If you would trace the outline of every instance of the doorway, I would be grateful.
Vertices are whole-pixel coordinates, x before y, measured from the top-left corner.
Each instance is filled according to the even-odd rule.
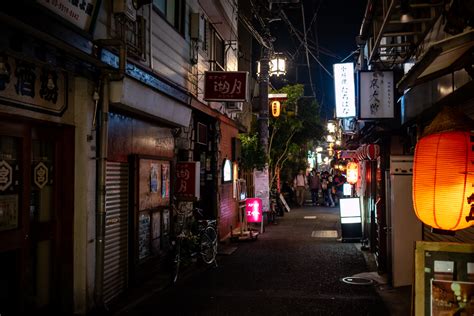
[[[13,313],[42,310],[49,311],[53,307],[61,312],[72,307],[72,253],[74,166],[74,136],[72,127],[49,126],[28,121],[14,121],[0,118],[0,264],[2,269],[0,273],[0,306],[7,312]]]

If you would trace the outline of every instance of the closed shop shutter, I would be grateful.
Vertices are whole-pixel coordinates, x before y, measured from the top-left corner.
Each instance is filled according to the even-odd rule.
[[[104,275],[104,300],[106,303],[111,301],[125,290],[128,284],[128,220],[129,198],[129,168],[127,163],[107,162],[106,177],[106,208],[105,240]]]

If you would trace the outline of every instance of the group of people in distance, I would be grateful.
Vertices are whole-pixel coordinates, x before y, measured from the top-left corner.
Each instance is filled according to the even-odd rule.
[[[311,193],[312,206],[317,206],[324,204],[325,206],[334,207],[339,204],[339,200],[343,195],[343,186],[346,181],[345,176],[337,169],[334,175],[330,174],[327,170],[321,173],[313,168],[307,175],[303,170],[300,170],[293,180],[293,187],[295,202],[297,206],[303,206],[305,199],[305,194],[308,189]]]

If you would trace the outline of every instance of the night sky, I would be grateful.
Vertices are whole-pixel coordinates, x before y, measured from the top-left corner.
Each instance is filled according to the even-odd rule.
[[[318,12],[317,17],[311,28],[308,38],[314,55],[318,56],[317,46],[319,48],[319,59],[326,69],[333,74],[332,65],[342,60],[357,48],[355,38],[359,33],[367,1],[363,0],[303,0],[307,29],[316,11]],[[287,78],[288,83],[305,83],[305,95],[312,95],[309,82],[308,71],[306,64],[306,56],[304,46],[297,50],[300,45],[297,37],[289,32],[289,27],[282,21],[270,23],[272,35],[277,39],[274,43],[275,51],[282,51],[289,55],[294,56],[294,60],[290,60]],[[332,119],[334,110],[334,90],[332,78],[326,73],[310,55],[311,73],[317,99],[321,105],[321,117],[328,119]],[[303,27],[301,9],[295,6],[284,10],[294,27],[302,31]],[[355,56],[346,60],[348,62],[355,61]]]

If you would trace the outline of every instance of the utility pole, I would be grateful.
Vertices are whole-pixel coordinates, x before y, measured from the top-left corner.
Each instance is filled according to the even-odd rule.
[[[268,93],[269,75],[270,49],[264,46],[263,49],[263,54],[260,60],[259,88],[260,100],[260,106],[258,120],[258,128],[259,142],[263,149],[265,154],[265,159],[267,162],[269,148],[268,147],[269,131],[268,127],[269,123]]]

